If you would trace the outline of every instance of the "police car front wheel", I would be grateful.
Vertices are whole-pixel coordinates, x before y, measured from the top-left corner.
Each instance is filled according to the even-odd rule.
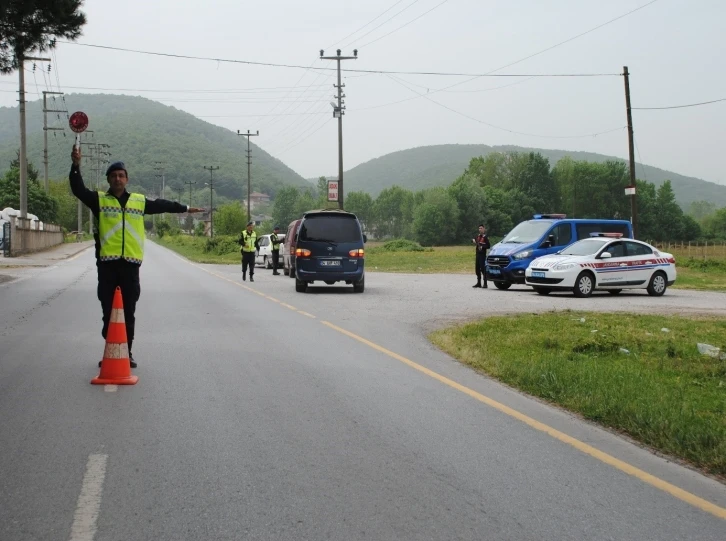
[[[661,296],[665,293],[667,286],[667,280],[666,276],[663,272],[659,271],[653,274],[647,287],[647,291],[649,295],[654,296]]]
[[[586,270],[578,275],[573,290],[573,292],[576,297],[587,297],[591,296],[595,286],[594,276]]]

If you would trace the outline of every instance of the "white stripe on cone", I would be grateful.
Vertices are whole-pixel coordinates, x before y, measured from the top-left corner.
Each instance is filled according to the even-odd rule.
[[[110,319],[110,323],[125,323],[124,312],[122,309],[114,308],[116,309],[112,309],[111,317]]]
[[[129,352],[127,343],[118,344],[110,343],[106,343],[104,351],[104,359],[125,359],[129,358]]]

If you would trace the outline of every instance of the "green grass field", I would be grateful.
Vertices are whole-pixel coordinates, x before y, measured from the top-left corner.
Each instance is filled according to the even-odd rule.
[[[461,361],[509,385],[578,413],[588,419],[622,432],[656,449],[685,460],[710,473],[726,477],[726,361],[700,354],[695,344],[702,342],[726,349],[726,320],[714,318],[693,318],[618,314],[567,312],[509,317],[490,317],[478,322],[435,332],[430,335],[432,342]]]

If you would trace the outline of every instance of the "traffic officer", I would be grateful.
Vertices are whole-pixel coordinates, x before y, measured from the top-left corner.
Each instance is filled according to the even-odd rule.
[[[144,256],[145,230],[143,216],[149,214],[199,212],[204,210],[162,199],[148,200],[143,194],[129,193],[126,189],[128,174],[123,162],[111,163],[106,172],[109,188],[107,192],[90,190],[84,184],[80,171],[81,151],[74,146],[71,156],[72,164],[69,179],[72,193],[92,211],[94,218],[95,251],[98,279],[97,296],[102,305],[103,317],[102,336],[106,339],[116,286],[121,288],[131,368],[138,367],[131,352],[135,334],[135,308],[140,295],[140,283],[139,272]]]
[[[478,288],[487,288],[486,265],[486,253],[490,246],[490,242],[486,233],[486,229],[484,225],[480,223],[479,228],[479,234],[472,241],[476,247],[475,255],[476,259],[475,266],[477,278],[477,283],[471,287]],[[481,279],[483,275],[483,286]]]
[[[270,236],[272,259],[273,271],[272,275],[277,275],[281,274],[277,271],[279,263],[279,254],[280,244],[283,242],[278,238],[279,232],[279,226],[275,226],[273,232]]]
[[[243,281],[245,281],[248,267],[249,267],[250,281],[254,283],[254,277],[253,279],[256,257],[256,252],[259,247],[256,231],[253,231],[254,221],[249,221],[246,227],[246,231],[242,232],[237,242],[241,245],[242,263],[242,271]]]

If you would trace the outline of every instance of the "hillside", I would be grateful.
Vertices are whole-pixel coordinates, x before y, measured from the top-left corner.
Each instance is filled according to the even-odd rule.
[[[514,151],[525,152],[538,152],[548,158],[553,167],[562,157],[569,156],[575,160],[585,160],[595,162],[603,162],[609,160],[623,161],[622,159],[593,153],[508,146],[468,145],[437,145],[409,149],[388,154],[359,165],[346,172],[344,178],[346,192],[357,191],[364,191],[376,196],[382,190],[395,184],[411,189],[417,189],[448,185],[464,172],[472,157],[485,156],[492,152]],[[665,180],[671,180],[677,200],[682,207],[686,207],[693,201],[705,200],[713,202],[721,207],[726,207],[726,185],[721,185],[650,166],[636,163],[636,174],[639,179],[646,180],[658,186]]]
[[[188,195],[187,181],[195,182],[194,190],[205,189],[204,183],[209,181],[210,174],[202,166],[220,166],[214,173],[215,190],[219,195],[240,199],[246,197],[247,169],[245,157],[246,139],[227,129],[210,124],[175,108],[142,97],[96,94],[70,94],[65,96],[69,112],[82,110],[89,115],[89,130],[93,130],[93,138],[87,139],[110,144],[111,160],[124,160],[129,171],[130,186],[142,186],[152,194],[160,179],[156,179],[155,162],[164,162],[166,183],[173,191],[167,194],[167,199],[177,194],[180,188]],[[272,194],[285,185],[309,186],[303,178],[281,162],[252,143],[252,190]],[[6,169],[19,148],[18,108],[0,108],[0,173]],[[43,175],[43,124],[42,101],[29,102],[27,107],[28,157]],[[67,178],[73,141],[72,133],[67,129],[65,139],[61,132],[49,132],[50,179]],[[59,122],[54,113],[49,113],[49,126],[68,126],[63,113]],[[90,167],[85,166],[86,181],[91,176]]]

